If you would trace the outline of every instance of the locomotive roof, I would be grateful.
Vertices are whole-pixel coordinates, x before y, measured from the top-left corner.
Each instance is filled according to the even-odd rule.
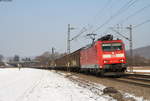
[[[89,44],[79,49],[79,50],[86,49],[91,47],[97,42],[107,42],[105,43],[110,42],[122,42],[122,40],[121,39],[118,39],[114,40],[103,40],[105,41],[98,40],[93,43],[94,44]]]

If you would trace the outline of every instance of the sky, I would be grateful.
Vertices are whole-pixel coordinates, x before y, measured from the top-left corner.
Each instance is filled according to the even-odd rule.
[[[0,54],[8,57],[16,54],[23,57],[28,56],[37,56],[41,54],[46,51],[51,51],[51,48],[54,47],[56,51],[62,53],[67,51],[67,25],[70,24],[75,29],[71,31],[71,38],[79,34],[83,27],[84,28],[89,29],[76,39],[71,42],[71,51],[74,51],[92,42],[86,35],[94,31],[98,38],[108,33],[113,34],[115,38],[118,37],[125,41],[126,49],[128,49],[128,44],[129,42],[124,39],[111,30],[111,26],[112,27],[117,30],[125,36],[129,37],[129,30],[125,29],[130,25],[135,26],[150,19],[150,0],[1,0],[0,3]],[[133,47],[136,48],[145,46],[150,45],[150,38],[149,40],[150,32],[150,23],[146,23],[138,27],[133,28]],[[137,13],[134,13],[141,9],[146,6],[146,8]],[[94,30],[101,26],[102,24],[103,26],[95,32]],[[112,19],[105,24],[104,24],[108,19]],[[127,3],[132,4],[128,7]]]

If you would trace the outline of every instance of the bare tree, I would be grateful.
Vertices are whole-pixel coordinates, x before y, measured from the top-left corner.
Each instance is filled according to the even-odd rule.
[[[20,59],[19,55],[15,55],[13,59],[14,62],[19,62],[20,60]]]
[[[138,54],[134,54],[133,59],[133,64],[132,65],[137,66],[150,66],[150,59],[144,58],[146,57],[141,56]],[[128,55],[127,58],[128,65],[131,65],[131,60],[131,56]]]
[[[4,56],[0,54],[0,62],[3,62]]]
[[[57,52],[53,53],[53,54],[49,52],[45,52],[41,55],[34,58],[36,59],[34,60],[39,61],[39,65],[43,65],[44,66],[48,65],[49,61],[54,60],[65,55],[65,53],[63,54],[61,54]]]
[[[23,59],[21,60],[26,62],[27,61],[31,61],[31,58],[27,57],[25,58],[21,58]]]

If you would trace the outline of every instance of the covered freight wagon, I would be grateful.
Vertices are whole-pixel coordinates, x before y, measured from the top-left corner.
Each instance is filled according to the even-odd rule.
[[[56,69],[65,70],[74,71],[78,71],[80,67],[80,50],[78,50],[70,54],[64,56],[60,58],[55,60],[54,63],[54,68]]]

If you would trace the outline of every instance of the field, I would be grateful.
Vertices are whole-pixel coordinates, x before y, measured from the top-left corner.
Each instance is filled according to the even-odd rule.
[[[106,95],[100,97],[96,95],[88,90],[81,87],[76,84],[75,84],[63,76],[58,74],[53,71],[48,71],[36,69],[27,69],[29,68],[18,70],[20,69],[13,69],[9,68],[11,69],[0,69],[0,93],[0,101],[109,101],[107,100],[115,101],[110,97]]]
[[[87,80],[92,77],[88,76],[86,77],[89,77],[83,80],[81,76],[77,76],[77,74],[73,75],[71,73],[67,73],[59,72],[51,70],[45,70],[26,68],[19,69],[15,68],[6,68],[4,69],[0,69],[0,89],[1,87],[0,94],[0,101],[116,101],[113,97],[108,94],[104,94],[103,90],[108,87],[107,86],[106,84],[104,87],[103,83],[96,83],[89,81],[87,81],[87,83],[82,82]],[[134,98],[134,101],[144,101],[143,97],[141,96],[137,97],[132,94],[125,92],[123,94],[121,90],[121,92],[123,97],[126,98]],[[104,80],[104,79],[99,78],[98,77],[99,81]],[[129,100],[122,100],[125,101],[131,101]],[[111,84],[112,80],[111,82],[108,82]]]

